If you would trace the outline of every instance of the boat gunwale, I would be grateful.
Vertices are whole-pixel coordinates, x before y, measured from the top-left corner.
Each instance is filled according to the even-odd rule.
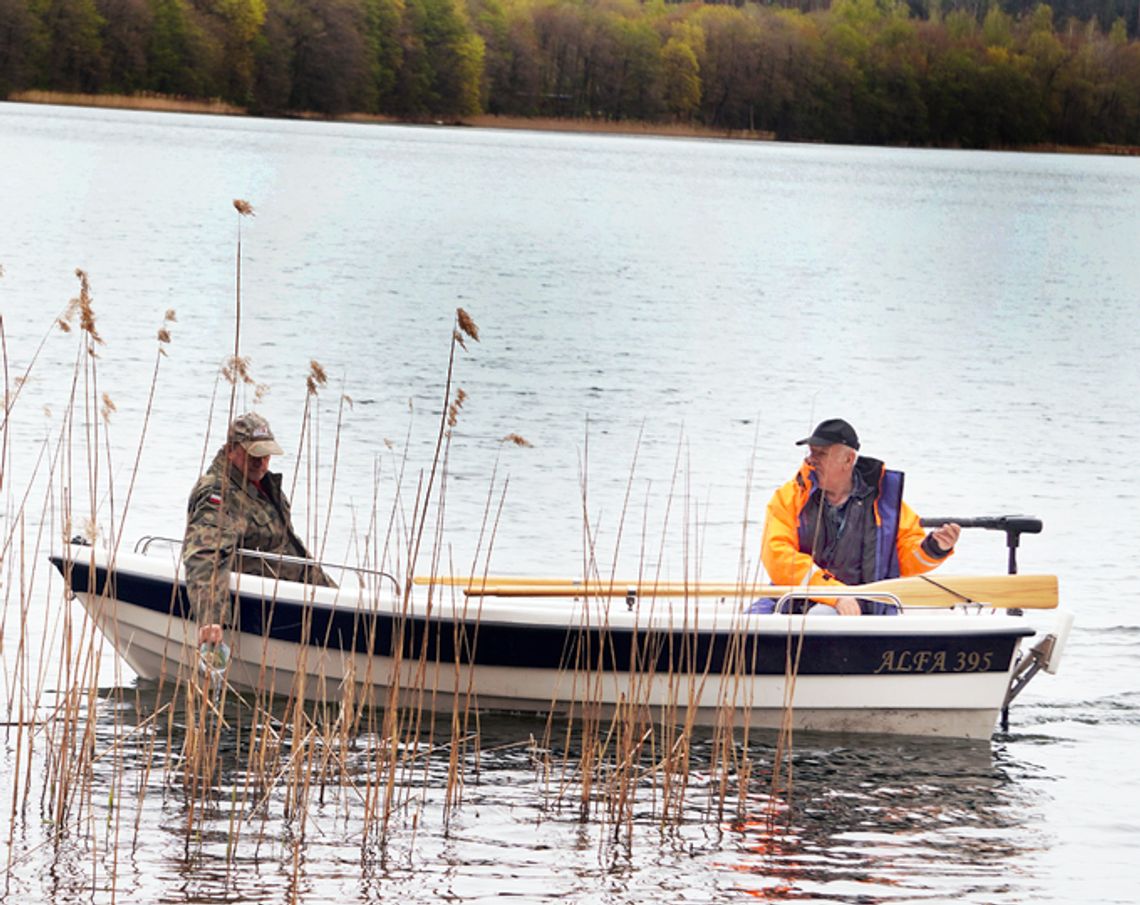
[[[913,635],[917,630],[934,634],[958,634],[969,619],[969,634],[1032,636],[1038,631],[1018,613],[973,603],[942,607],[914,607],[892,616],[854,619],[800,614],[750,613],[740,608],[752,602],[749,598],[670,598],[641,595],[631,610],[622,598],[470,598],[446,595],[414,597],[406,603],[390,594],[321,587],[236,572],[231,578],[231,595],[243,605],[313,608],[330,614],[446,622],[477,628],[532,626],[544,628],[715,634],[806,634],[839,638],[869,635]],[[112,568],[109,557],[98,557],[94,558],[97,573],[115,573],[160,583],[167,588],[166,600],[171,598],[175,571],[150,555],[118,554]],[[92,557],[81,559],[53,553],[48,558],[62,574],[67,563],[89,569]],[[178,576],[179,597],[185,597],[185,580]],[[106,582],[97,580],[96,587],[105,587]]]

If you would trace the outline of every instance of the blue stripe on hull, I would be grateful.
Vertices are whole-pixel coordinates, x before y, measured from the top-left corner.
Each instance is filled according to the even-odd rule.
[[[504,667],[654,672],[771,675],[785,675],[789,658],[795,659],[799,636],[735,632],[666,631],[609,627],[582,628],[531,624],[429,620],[261,598],[235,594],[242,632],[288,642],[390,657],[399,646],[405,659]],[[1007,672],[1020,637],[1033,635],[1033,628],[1012,623],[1002,634],[906,635],[805,635],[798,668],[799,675],[956,674],[970,672]],[[158,613],[189,619],[191,613],[185,588],[179,584],[176,595],[170,581],[120,572],[113,576],[109,594],[107,570],[97,566],[94,587],[89,585],[90,564],[50,558],[62,574],[69,567],[71,588],[105,595]]]

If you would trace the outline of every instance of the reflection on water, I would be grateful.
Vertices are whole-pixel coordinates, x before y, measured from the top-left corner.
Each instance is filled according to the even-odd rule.
[[[884,740],[850,747],[801,738],[796,744],[793,790],[774,809],[772,800],[761,796],[756,803],[762,815],[751,815],[732,828],[740,832],[742,851],[755,856],[738,864],[771,899],[867,902],[909,895],[955,898],[964,893],[994,895],[1006,887],[1005,872],[1022,851],[1033,844],[1025,829],[1030,815],[1018,806],[1018,791],[987,744]],[[947,876],[946,864],[954,863],[953,878]]]
[[[800,734],[776,778],[777,739],[764,733],[749,740],[747,782],[719,773],[716,737],[699,731],[692,740],[681,807],[665,815],[662,776],[645,763],[631,820],[614,822],[599,790],[583,818],[573,742],[553,760],[540,746],[547,727],[543,718],[486,713],[480,721],[478,746],[465,749],[460,766],[462,807],[449,807],[448,721],[441,716],[425,727],[423,748],[399,775],[395,806],[381,832],[366,822],[368,788],[376,779],[381,748],[371,732],[348,738],[342,773],[298,797],[289,750],[269,786],[257,772],[249,747],[249,709],[227,702],[217,778],[208,793],[188,794],[181,775],[188,713],[168,691],[148,684],[101,691],[93,752],[100,760],[87,797],[88,845],[57,844],[49,858],[16,839],[9,891],[50,894],[58,901],[114,896],[116,901],[283,901],[372,902],[395,896],[443,896],[469,902],[510,894],[531,902],[550,899],[636,901],[649,894],[699,901],[740,892],[776,901],[863,903],[915,899],[999,901],[1021,856],[1041,845],[1032,791],[1014,775],[1002,744],[875,737],[852,738]],[[262,717],[285,737],[282,706]],[[92,889],[92,864],[100,871],[99,889]]]

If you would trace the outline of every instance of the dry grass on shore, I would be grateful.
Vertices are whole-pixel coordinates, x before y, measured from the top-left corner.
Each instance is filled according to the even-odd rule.
[[[598,120],[590,118],[530,117],[486,114],[446,119],[403,119],[387,115],[355,113],[332,117],[312,112],[300,112],[282,118],[385,124],[409,124],[471,127],[475,128],[666,137],[776,141],[774,131],[715,129],[696,123]],[[223,115],[248,115],[248,109],[216,99],[207,101],[147,92],[132,94],[90,94],[30,90],[9,94],[8,101],[24,103]],[[1140,156],[1140,146],[1103,144],[1078,146],[1044,143],[1022,147],[1003,148],[999,150],[1035,153],[1096,154],[1115,156]]]
[[[668,123],[633,121],[615,121],[581,118],[503,116],[487,114],[457,118],[408,120],[384,115],[353,113],[335,117],[312,113],[296,113],[287,118],[376,123],[405,123],[483,128],[609,134],[756,140],[775,140],[775,133],[753,130],[714,129],[695,123]],[[11,102],[101,108],[230,115],[248,115],[248,109],[216,100],[204,101],[149,92],[130,94],[90,94],[31,90],[12,93],[8,98]]]
[[[752,140],[775,140],[775,133],[761,130],[741,130],[715,129],[693,122],[673,122],[613,121],[548,117],[524,117],[483,114],[460,119],[456,124],[484,128],[617,134]]]
[[[104,108],[228,115],[243,115],[248,112],[245,108],[229,104],[217,99],[205,101],[150,92],[140,92],[132,95],[112,94],[90,94],[35,90],[10,93],[8,100],[12,102],[69,106],[97,107]]]
[[[401,119],[388,116],[365,114],[349,114],[334,118],[342,121],[468,127],[483,129],[522,130],[640,136],[755,140],[775,141],[776,136],[772,131],[716,129],[693,122],[656,122],[629,120],[606,120],[587,118],[536,117],[483,114],[443,119]],[[323,119],[327,117],[302,115],[306,118]]]

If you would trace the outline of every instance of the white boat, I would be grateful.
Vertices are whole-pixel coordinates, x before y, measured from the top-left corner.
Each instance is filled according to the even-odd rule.
[[[972,580],[947,577],[931,587],[951,588],[950,601],[939,607],[904,605],[898,616],[850,617],[748,613],[754,589],[636,585],[619,589],[495,579],[474,589],[454,580],[431,579],[404,589],[386,575],[361,572],[358,582],[347,572],[339,588],[312,587],[242,574],[231,575],[238,621],[230,635],[226,680],[234,689],[339,701],[352,687],[353,700],[384,706],[398,699],[441,710],[470,707],[541,713],[611,713],[616,707],[643,708],[648,719],[819,731],[989,738],[1013,697],[1037,670],[1056,671],[1072,617],[1058,610],[1050,632],[1037,630],[1025,609],[1056,606],[1056,578],[1014,575],[1017,608],[960,602],[955,585]],[[116,651],[143,680],[194,675],[201,660],[175,548],[110,557],[92,547],[71,545],[51,560]]]

